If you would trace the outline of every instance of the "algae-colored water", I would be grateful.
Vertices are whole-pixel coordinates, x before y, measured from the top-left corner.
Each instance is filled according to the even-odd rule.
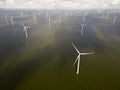
[[[14,27],[11,26],[10,21],[7,25],[5,22],[1,22],[0,29],[0,90],[119,90],[120,88],[120,54],[119,56],[120,50],[120,33],[119,18],[114,25],[111,22],[111,20],[97,18],[91,13],[87,16],[86,21],[87,25],[84,29],[84,33],[82,36],[80,33],[81,28],[79,24],[81,21],[81,14],[76,13],[72,16],[62,17],[61,22],[53,23],[57,17],[54,16],[50,19],[53,20],[50,28],[49,28],[47,20],[44,13],[36,17],[38,18],[36,24],[33,23],[31,17],[27,17],[26,20],[21,18],[16,17],[16,23]],[[78,76],[76,73],[76,66],[73,66],[73,63],[76,58],[78,54],[75,50],[71,44],[72,41],[81,52],[93,52],[96,54],[85,56],[81,56],[80,72]],[[29,38],[26,39],[24,33],[22,29],[21,22],[31,27],[28,31]]]

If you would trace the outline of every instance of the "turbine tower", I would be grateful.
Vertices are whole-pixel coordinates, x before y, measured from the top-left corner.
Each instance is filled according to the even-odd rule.
[[[23,24],[22,25],[24,29],[23,30],[25,33],[25,37],[28,38],[28,33],[27,29],[31,27],[28,27]]]
[[[79,71],[80,67],[80,59],[81,55],[87,55],[94,54],[94,52],[88,53],[81,53],[72,42],[73,47],[74,47],[78,54],[78,55],[74,63],[72,64],[75,65],[77,61],[77,69],[76,73],[78,76],[80,69]]]

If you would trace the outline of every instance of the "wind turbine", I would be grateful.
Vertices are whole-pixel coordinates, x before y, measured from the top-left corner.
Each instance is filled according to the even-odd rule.
[[[62,18],[60,14],[59,16],[59,23],[61,23],[61,18]]]
[[[83,35],[84,26],[88,25],[86,23],[85,25],[85,21],[88,14],[88,13],[89,12],[85,13],[83,17],[83,22],[82,20],[83,23],[80,23],[81,27],[81,35]]]
[[[49,28],[51,28],[51,20],[50,15],[48,19],[49,24]]]
[[[88,24],[80,23],[81,27],[81,35],[83,35],[84,26]]]
[[[23,15],[23,12],[20,12],[20,16],[22,19]]]
[[[97,12],[99,14],[102,12],[98,9]]]
[[[5,17],[5,20],[8,24],[8,19],[7,14]]]
[[[14,26],[14,21],[12,15],[10,19],[12,26]]]
[[[77,61],[77,69],[76,74],[79,74],[80,69],[79,71],[80,67],[80,56],[83,55],[87,55],[94,54],[94,52],[88,53],[81,53],[76,47],[72,42],[73,47],[74,47],[78,54],[78,55],[74,63],[72,64],[75,65]]]
[[[71,12],[71,16],[73,16],[73,12]]]
[[[106,19],[109,19],[109,12],[106,16]]]
[[[24,29],[23,30],[25,33],[26,38],[28,38],[28,34],[27,29],[31,27],[28,27],[23,24],[22,25]]]
[[[46,18],[49,18],[49,15],[47,10],[46,14]]]
[[[103,14],[102,12],[102,18],[105,18],[106,17],[104,12]]]
[[[68,16],[68,13],[65,13],[65,18],[69,17]]]
[[[113,23],[114,25],[117,19],[117,16],[116,15],[113,19]]]
[[[37,20],[36,14],[33,13],[33,19],[35,24],[36,24],[36,20]]]

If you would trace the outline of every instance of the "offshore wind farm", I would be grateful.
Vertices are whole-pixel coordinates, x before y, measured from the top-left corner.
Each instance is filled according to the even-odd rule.
[[[0,90],[60,90],[119,90],[120,88],[120,38],[120,9],[77,9],[73,10],[57,9],[43,9],[39,10],[27,9],[26,10],[20,9],[11,9],[9,10],[5,9],[1,9],[0,12]],[[86,55],[91,54],[93,55]]]

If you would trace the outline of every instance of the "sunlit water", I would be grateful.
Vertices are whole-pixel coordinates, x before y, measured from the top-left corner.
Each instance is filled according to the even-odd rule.
[[[84,29],[83,35],[81,35],[81,27],[79,23],[82,23],[82,18],[84,14],[76,11],[71,15],[68,10],[66,16],[65,12],[57,13],[49,11],[49,15],[51,16],[51,26],[49,27],[48,19],[45,11],[41,11],[37,16],[37,20],[34,19],[32,15],[32,11],[25,12],[22,18],[17,11],[9,12],[4,12],[4,10],[1,14],[0,31],[0,90],[119,90],[120,88],[120,30],[120,18],[119,14],[116,14],[118,17],[114,25],[112,22],[114,15],[110,13],[109,20],[102,16],[102,14],[98,15],[92,12],[89,12],[86,18],[85,23],[87,23]],[[80,71],[79,75],[76,74],[76,66],[73,66],[73,62],[74,62],[78,54],[75,50],[71,44],[72,41],[81,52],[93,52],[96,54],[85,56],[81,56],[81,60]],[[10,22],[5,22],[4,17],[7,13],[9,19],[12,14],[15,23],[13,27]],[[23,23],[31,28],[28,31],[28,38],[26,39],[21,23]],[[58,17],[58,15],[62,15],[61,20]]]

